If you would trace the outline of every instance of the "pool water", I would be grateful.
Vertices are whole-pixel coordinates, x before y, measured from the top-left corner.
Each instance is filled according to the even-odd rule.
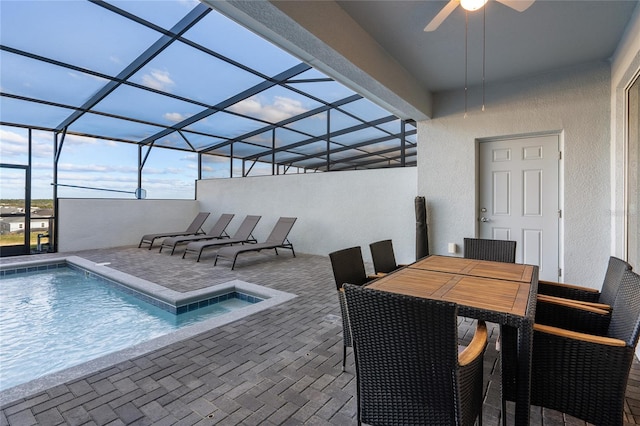
[[[54,270],[4,276],[0,284],[0,345],[0,391],[96,358],[166,334],[187,326],[253,304],[248,301],[233,297],[218,303],[176,315],[109,286],[100,279],[72,268],[62,268]]]

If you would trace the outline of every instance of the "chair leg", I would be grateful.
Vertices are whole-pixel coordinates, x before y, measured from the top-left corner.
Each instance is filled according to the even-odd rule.
[[[343,355],[342,370],[344,373],[346,366],[347,348],[347,346],[345,345],[343,345]]]
[[[507,412],[506,401],[503,396],[502,401],[502,413],[501,411],[502,419],[502,424],[503,426],[507,426],[507,421],[506,416],[507,418]]]

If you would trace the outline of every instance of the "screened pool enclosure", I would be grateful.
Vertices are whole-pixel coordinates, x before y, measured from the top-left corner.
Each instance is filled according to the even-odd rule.
[[[5,1],[1,2],[0,64],[0,138],[2,154],[0,173],[2,200],[24,200],[22,205],[2,206],[3,237],[10,221],[23,221],[19,231],[28,235],[33,223],[31,199],[56,199],[60,197],[84,197],[193,198],[195,179],[248,177],[252,176],[411,166],[416,164],[416,124],[397,117],[198,1],[127,1],[69,0],[65,1]]]

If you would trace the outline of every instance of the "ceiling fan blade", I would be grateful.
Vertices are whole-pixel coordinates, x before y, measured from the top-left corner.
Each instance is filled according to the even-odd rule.
[[[529,8],[534,2],[536,0],[496,0],[499,2],[519,12],[522,12]]]
[[[461,0],[450,0],[432,20],[424,29],[425,32],[435,31],[441,24],[453,11],[457,7]]]

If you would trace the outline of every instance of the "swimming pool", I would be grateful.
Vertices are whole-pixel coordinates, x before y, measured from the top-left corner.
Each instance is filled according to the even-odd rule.
[[[32,389],[36,378],[44,376],[68,381],[68,375],[55,372],[75,370],[72,366],[91,360],[83,372],[107,361],[118,362],[122,357],[106,355],[119,352],[127,359],[133,354],[143,353],[282,302],[295,296],[238,280],[189,293],[180,293],[86,260],[73,256],[64,259],[34,264],[3,265],[0,269],[0,299],[4,307],[0,312],[0,325],[2,329],[3,350],[0,354],[0,397],[20,387]],[[45,380],[39,387],[51,386],[51,382]],[[153,346],[142,343],[154,341]],[[96,358],[105,361],[96,363]]]

